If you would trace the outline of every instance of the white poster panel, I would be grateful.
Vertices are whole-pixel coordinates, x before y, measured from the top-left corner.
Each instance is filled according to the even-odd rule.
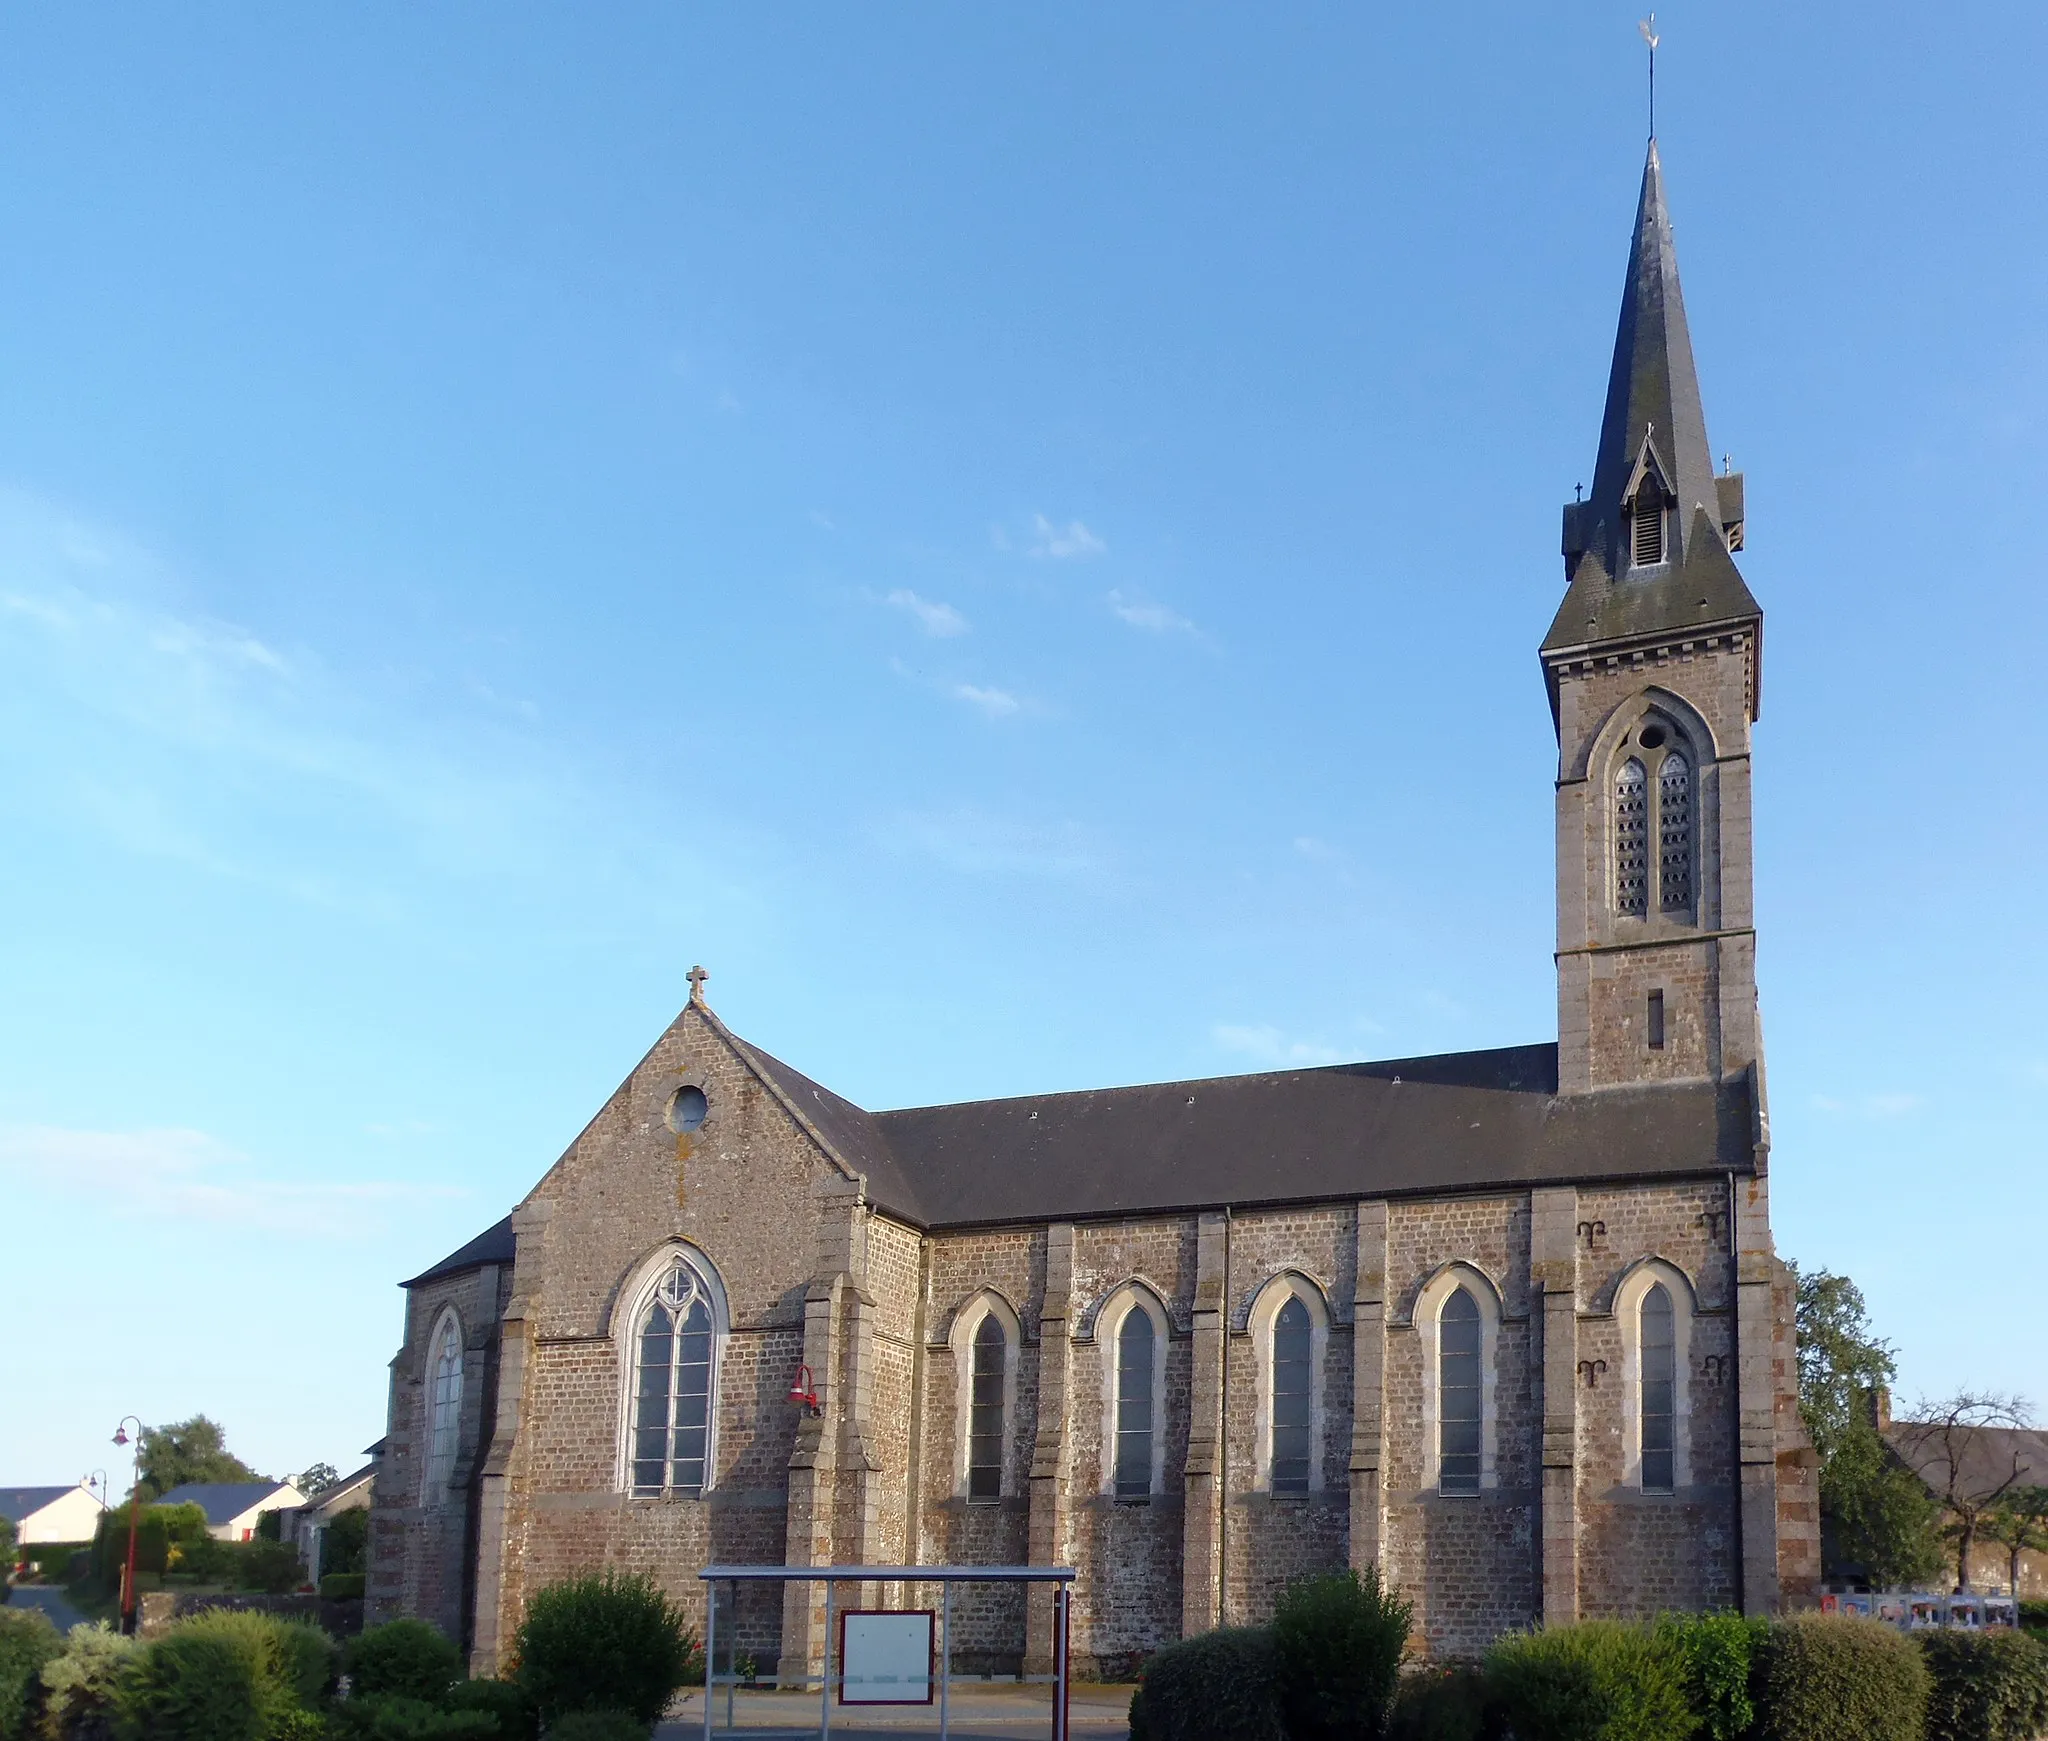
[[[933,1611],[880,1611],[846,1610],[841,1615],[840,1664],[843,1677],[839,1701],[844,1704],[929,1704],[933,1697]]]

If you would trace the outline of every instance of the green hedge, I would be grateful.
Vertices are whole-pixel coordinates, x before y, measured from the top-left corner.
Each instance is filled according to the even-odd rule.
[[[1931,1682],[1921,1651],[1911,1638],[1884,1623],[1846,1616],[1802,1614],[1771,1625],[1758,1642],[1753,1683],[1758,1708],[1757,1741],[1921,1741]]]
[[[1996,1631],[1982,1633],[1942,1630],[1915,1635],[1932,1681],[1925,1732],[1941,1741],[2033,1741],[2048,1728],[2048,1648],[2021,1633]]]
[[[546,1741],[647,1741],[652,1725],[640,1722],[623,1712],[610,1710],[593,1710],[568,1714],[551,1725],[546,1732]]]
[[[1696,1615],[1668,1616],[1657,1623],[1682,1656],[1688,1700],[1699,1721],[1701,1741],[1743,1741],[1756,1717],[1750,1687],[1758,1646],[1768,1629],[1768,1622],[1725,1612]]]
[[[362,1572],[349,1573],[330,1573],[323,1575],[318,1586],[320,1596],[327,1600],[358,1600],[364,1598],[366,1587],[366,1576]]]
[[[1669,1630],[1593,1620],[1567,1627],[1509,1635],[1490,1648],[1484,1664],[1490,1693],[1510,1722],[1518,1741],[1690,1741],[1697,1726],[1688,1702],[1686,1658]]]
[[[545,1723],[552,1724],[573,1711],[622,1710],[652,1727],[678,1689],[702,1678],[702,1654],[681,1610],[647,1575],[621,1576],[608,1572],[543,1587],[531,1600],[517,1639],[518,1678]]]
[[[0,1741],[16,1741],[29,1733],[29,1725],[41,1695],[41,1673],[46,1663],[60,1655],[64,1646],[54,1626],[38,1609],[0,1610]]]
[[[150,1741],[291,1741],[319,1729],[312,1713],[325,1701],[335,1682],[336,1651],[332,1640],[314,1626],[257,1612],[210,1610],[177,1622],[161,1637],[144,1646],[121,1679],[118,1701],[124,1734]]]
[[[1412,1672],[1402,1676],[1388,1728],[1389,1741],[1488,1741],[1500,1728],[1483,1673],[1474,1665],[1458,1664],[1446,1667]]]
[[[122,1677],[140,1648],[137,1641],[120,1635],[104,1622],[74,1626],[64,1639],[62,1653],[44,1663],[41,1670],[42,1697],[41,1734],[46,1738],[70,1738],[106,1735],[114,1720]]]
[[[404,1617],[365,1629],[346,1649],[344,1663],[354,1697],[396,1696],[437,1706],[462,1673],[462,1656],[456,1645],[428,1622]]]
[[[1383,1591],[1377,1568],[1369,1565],[1363,1576],[1351,1571],[1308,1578],[1293,1584],[1278,1601],[1272,1628],[1275,1661],[1289,1741],[1378,1741],[1384,1736],[1412,1618],[1412,1605]]]
[[[1147,1662],[1130,1710],[1131,1741],[1287,1741],[1274,1639],[1267,1629],[1220,1629],[1164,1647]]]

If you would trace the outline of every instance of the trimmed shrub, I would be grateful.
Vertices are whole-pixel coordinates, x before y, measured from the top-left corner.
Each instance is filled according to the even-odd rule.
[[[1752,1690],[1758,1707],[1756,1741],[1920,1741],[1930,1688],[1921,1652],[1911,1638],[1886,1624],[1854,1617],[1808,1613],[1771,1624],[1757,1644]]]
[[[437,1705],[463,1671],[460,1650],[430,1623],[404,1617],[365,1629],[346,1649],[343,1666],[350,1679],[352,1697],[396,1696]]]
[[[652,1725],[640,1722],[623,1712],[612,1710],[589,1710],[564,1715],[546,1730],[546,1741],[648,1741]]]
[[[469,1711],[450,1712],[424,1700],[398,1695],[374,1695],[362,1698],[353,1697],[333,1709],[328,1726],[333,1741],[497,1741],[501,1733],[495,1718],[487,1712]]]
[[[620,1710],[650,1726],[660,1718],[676,1690],[702,1674],[701,1651],[681,1609],[645,1575],[621,1576],[608,1572],[547,1586],[533,1596],[517,1638],[518,1679],[546,1726],[570,1712]]]
[[[267,1685],[262,1663],[244,1641],[224,1634],[180,1626],[146,1646],[122,1688],[120,1701],[121,1733],[132,1741],[263,1741],[274,1711],[275,1681]]]
[[[1767,1629],[1767,1622],[1733,1613],[1666,1616],[1658,1628],[1672,1640],[1683,1659],[1686,1689],[1693,1713],[1699,1718],[1702,1741],[1742,1741],[1756,1717],[1749,1687],[1757,1644]]]
[[[41,1699],[43,1667],[63,1651],[63,1642],[48,1618],[36,1609],[0,1611],[0,1741],[15,1741],[30,1734],[29,1723]]]
[[[1444,1669],[1412,1672],[1401,1678],[1387,1732],[1391,1741],[1491,1741],[1503,1727],[1491,1704],[1483,1674],[1472,1665],[1455,1665]]]
[[[1133,1741],[1286,1741],[1277,1659],[1272,1634],[1266,1629],[1219,1629],[1166,1646],[1146,1662],[1140,1687],[1133,1700]]]
[[[502,1741],[536,1741],[538,1725],[529,1695],[516,1682],[486,1678],[459,1682],[451,1688],[444,1701],[445,1709],[456,1712],[485,1712],[493,1718]]]
[[[1941,1630],[1915,1634],[1932,1681],[1926,1724],[1927,1734],[1948,1741],[2033,1741],[2048,1728],[2048,1648],[2023,1634],[2007,1631],[1977,1633]]]
[[[366,1574],[357,1573],[329,1573],[322,1576],[318,1588],[320,1596],[327,1600],[358,1600],[364,1598],[366,1587]]]
[[[1688,1706],[1685,1661],[1674,1640],[1653,1628],[1599,1620],[1503,1637],[1488,1651],[1485,1667],[1489,1693],[1505,1713],[1518,1741],[1689,1741],[1698,1725]]]
[[[101,1741],[112,1733],[121,1678],[139,1649],[135,1641],[120,1635],[104,1622],[74,1627],[64,1639],[62,1653],[44,1663],[40,1672],[43,1702],[41,1721],[34,1732],[45,1741]]]
[[[305,1570],[296,1546],[278,1541],[259,1539],[235,1545],[233,1572],[238,1587],[268,1594],[286,1594],[303,1581]]]
[[[1272,1625],[1273,1647],[1289,1741],[1379,1741],[1384,1734],[1412,1621],[1412,1605],[1383,1590],[1376,1565],[1367,1567],[1363,1575],[1350,1570],[1299,1580],[1279,1598]]]

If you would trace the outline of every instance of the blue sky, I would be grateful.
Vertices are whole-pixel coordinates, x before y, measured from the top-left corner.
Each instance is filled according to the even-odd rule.
[[[404,1277],[505,1212],[683,1003],[693,960],[734,1027],[870,1106],[1552,1038],[1551,732],[1535,650],[1561,589],[1557,507],[1589,473],[1643,147],[1636,12],[1616,6],[749,8],[364,5],[318,15],[249,6],[14,11],[0,63],[0,884],[9,918],[0,1014],[0,1200],[7,1228],[0,1479],[53,1482],[110,1462],[113,1421],[210,1412],[263,1469],[348,1461],[381,1432]],[[1749,476],[1748,576],[1770,619],[1756,777],[1761,943],[1781,1250],[1861,1281],[1916,1393],[1973,1383],[2048,1397],[2025,1277],[2044,1249],[2043,815],[2027,708],[2039,689],[2048,269],[2039,9],[1727,5],[1666,8],[1659,122],[1712,438]]]

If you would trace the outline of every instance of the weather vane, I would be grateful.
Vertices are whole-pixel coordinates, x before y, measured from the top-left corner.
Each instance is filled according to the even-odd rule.
[[[1655,116],[1655,54],[1661,38],[1656,31],[1655,15],[1653,11],[1647,18],[1639,22],[1639,31],[1648,48],[1648,88],[1649,134],[1652,139],[1656,137]]]

